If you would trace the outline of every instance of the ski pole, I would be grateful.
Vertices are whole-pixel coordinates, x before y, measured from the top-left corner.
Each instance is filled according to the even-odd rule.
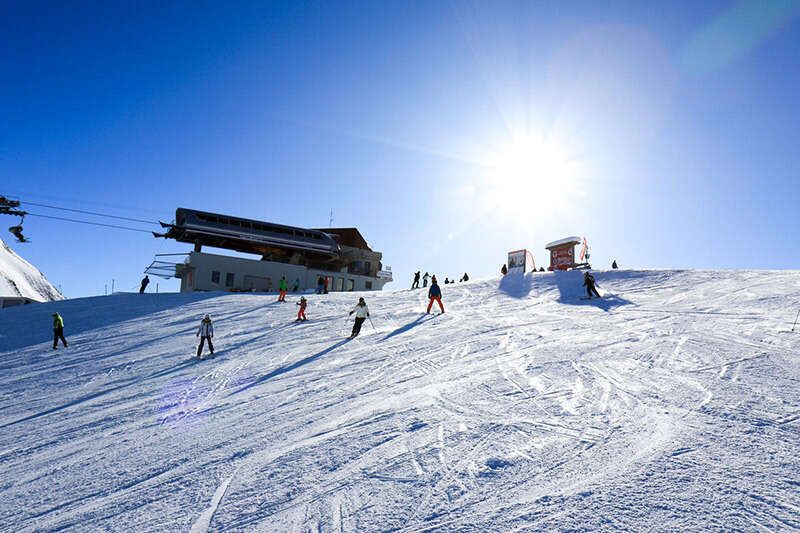
[[[371,319],[372,318],[368,316],[367,318],[368,318],[374,331],[377,332],[376,328],[375,328],[374,324]]]
[[[797,325],[798,319],[799,317],[800,319],[800,310],[798,310],[798,314],[797,314],[792,330],[793,333],[795,330],[795,326]]]

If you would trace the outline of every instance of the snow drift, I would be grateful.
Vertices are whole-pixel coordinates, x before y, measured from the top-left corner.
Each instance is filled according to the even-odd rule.
[[[446,315],[423,316],[424,291],[366,293],[375,329],[367,322],[360,338],[347,342],[345,317],[358,294],[309,295],[308,323],[293,324],[297,307],[267,295],[223,294],[115,295],[16,308],[0,314],[0,530],[25,531],[62,529],[124,531],[486,531],[577,529],[680,530],[774,530],[800,528],[800,389],[799,334],[789,332],[800,297],[800,272],[615,271],[596,274],[604,300],[582,300],[580,272],[537,274],[443,286]],[[214,317],[218,355],[202,362],[192,359],[196,329],[204,312]],[[52,351],[49,314],[56,309],[64,316],[70,349]]]
[[[54,301],[64,299],[60,293],[45,277],[41,272],[13,251],[4,241],[0,238],[0,297],[21,297],[36,301]]]

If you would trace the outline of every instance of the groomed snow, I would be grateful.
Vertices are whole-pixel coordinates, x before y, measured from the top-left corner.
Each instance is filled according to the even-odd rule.
[[[346,314],[358,294],[309,295],[308,324],[293,324],[296,305],[276,303],[273,295],[218,294],[118,295],[6,309],[0,316],[0,529],[6,531],[297,531],[734,530],[784,530],[800,528],[800,334],[789,332],[800,302],[800,272],[617,271],[596,273],[603,300],[581,300],[581,272],[534,274],[443,286],[446,315],[426,318],[424,290],[366,293],[376,330],[367,321],[361,338],[343,341]],[[196,328],[204,312],[215,320],[217,357],[193,361]],[[64,316],[70,349],[52,351],[50,314],[56,309]]]
[[[64,299],[60,293],[45,277],[41,272],[13,251],[4,241],[0,238],[0,297],[22,297],[37,301],[52,301]]]

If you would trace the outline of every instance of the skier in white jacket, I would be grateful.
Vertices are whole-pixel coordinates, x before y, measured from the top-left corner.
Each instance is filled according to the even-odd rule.
[[[354,338],[359,334],[364,321],[370,316],[367,305],[363,297],[360,297],[358,302],[354,308],[349,312],[349,316],[355,314],[355,321],[350,338]]]
[[[212,342],[213,332],[213,326],[210,317],[207,313],[202,320],[197,332],[196,336],[200,338],[200,343],[197,349],[197,357],[200,359],[202,352],[205,341],[207,341],[211,355],[215,354]]]

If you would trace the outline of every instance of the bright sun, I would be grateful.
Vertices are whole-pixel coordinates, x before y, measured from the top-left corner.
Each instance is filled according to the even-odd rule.
[[[533,200],[556,209],[568,204],[571,196],[578,193],[576,186],[577,165],[563,146],[551,141],[530,136],[522,136],[515,138],[508,146],[494,152],[488,159],[485,178],[487,182],[491,201],[514,208],[529,205]]]

